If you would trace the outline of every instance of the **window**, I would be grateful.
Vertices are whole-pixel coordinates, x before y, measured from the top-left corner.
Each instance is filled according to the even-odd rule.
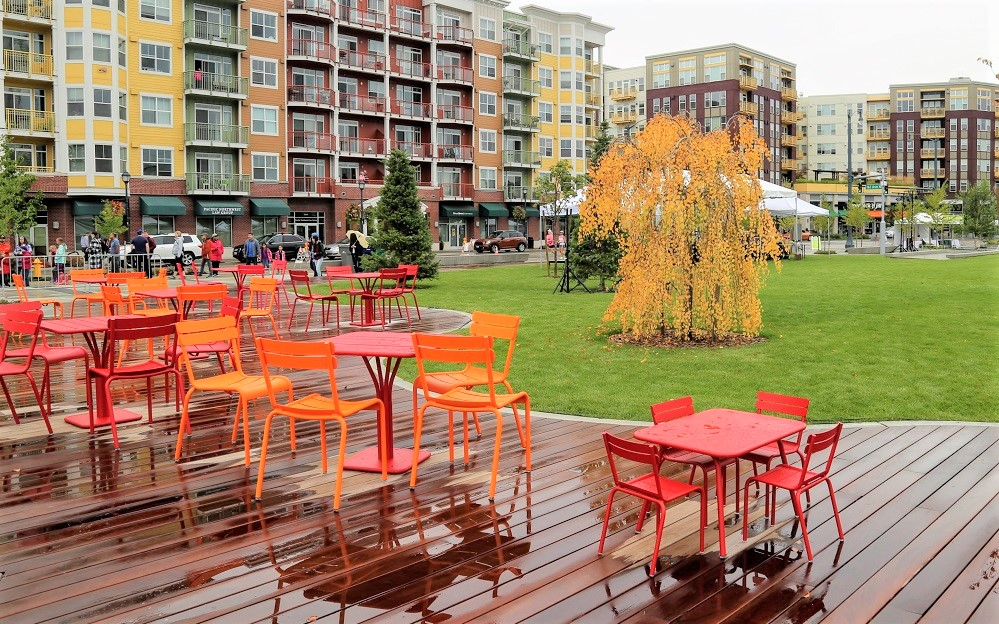
[[[816,124],[816,135],[836,135],[836,128],[837,124]]]
[[[832,155],[836,154],[836,144],[832,143],[818,143],[817,146],[817,154],[824,155]]]
[[[67,105],[67,116],[72,117],[81,117],[85,116],[84,89],[81,87],[71,87],[66,89]]]
[[[497,97],[495,93],[481,92],[479,94],[479,113],[487,115],[496,115]]]
[[[496,40],[496,20],[485,18],[479,18],[479,38],[489,40]]]
[[[551,137],[539,137],[539,145],[540,155],[543,157],[553,157],[554,139]]]
[[[542,122],[553,123],[553,115],[554,105],[551,103],[543,102],[539,102],[538,107],[540,121]]]
[[[497,134],[495,130],[489,130],[479,129],[479,152],[495,153],[497,149]]]
[[[119,36],[118,41],[118,66],[127,69],[127,43],[125,39]]]
[[[491,78],[496,78],[496,67],[497,69],[496,61],[497,61],[496,57],[479,53],[479,73],[480,77]]]
[[[145,125],[153,125],[170,126],[172,123],[172,98],[168,96],[165,97],[144,95],[140,97],[141,119],[141,123]]]
[[[261,134],[278,135],[278,109],[274,107],[257,106],[255,105],[251,107],[251,131],[256,134]]]
[[[496,168],[484,167],[479,168],[479,188],[485,190],[495,190],[497,187],[497,172]]]
[[[171,0],[139,0],[140,17],[153,20],[169,22],[171,18]]]
[[[69,168],[69,172],[85,172],[86,160],[85,144],[68,144]]]
[[[572,76],[573,72],[569,71],[560,71],[560,89],[572,89],[573,84],[572,80]]]
[[[257,181],[274,182],[278,181],[278,154],[266,154],[254,153],[252,156],[252,180]]]
[[[670,62],[655,62],[652,67],[652,88],[664,88],[670,86]]]
[[[272,59],[251,58],[251,84],[255,86],[260,86],[277,88],[277,61]]]
[[[93,62],[111,63],[111,36],[106,33],[93,32],[92,34],[93,48]]]
[[[538,36],[538,44],[540,51],[549,53],[553,52],[553,35],[550,33],[545,33],[539,32],[537,38]]]
[[[820,104],[816,106],[816,116],[836,116],[836,108],[835,104]]]
[[[560,123],[572,123],[573,113],[573,106],[569,105],[560,105]]]
[[[170,46],[147,43],[140,43],[140,70],[145,71],[161,73],[170,73],[171,69],[171,53]]]
[[[553,79],[554,69],[547,67],[538,67],[538,72],[540,87],[553,88]]]
[[[572,140],[568,139],[560,139],[560,158],[572,158],[573,146]]]
[[[723,52],[722,54],[706,55],[704,58],[704,74],[705,82],[710,82],[724,80],[726,79],[726,56]]]
[[[560,37],[560,55],[571,55],[572,51],[572,37]]]
[[[968,88],[961,88],[959,89],[951,89],[949,95],[950,103],[949,110],[967,110],[969,102],[968,99]]]
[[[112,145],[108,144],[95,144],[95,171],[99,173],[113,173],[113,152]]]
[[[112,97],[112,93],[110,89],[94,88],[94,117],[112,118],[112,109],[111,105]]]
[[[269,13],[255,10],[250,10],[251,33],[251,37],[273,41],[277,41],[277,15],[273,13]]]
[[[682,59],[678,61],[679,73],[679,85],[691,85],[696,83],[696,59],[691,58],[689,59]]]
[[[83,32],[79,31],[68,31],[66,34],[66,61],[82,61],[84,57],[83,38]]]
[[[141,152],[142,160],[142,175],[154,177],[172,177],[172,159],[173,153],[171,149],[161,148],[142,148]]]
[[[119,110],[119,121],[127,121],[127,92],[120,92],[118,98],[119,102],[118,106]]]

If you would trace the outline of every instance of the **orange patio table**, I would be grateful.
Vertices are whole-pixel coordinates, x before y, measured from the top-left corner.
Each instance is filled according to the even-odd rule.
[[[388,472],[394,474],[409,472],[412,466],[412,449],[393,447],[392,394],[395,377],[402,359],[416,357],[411,333],[401,332],[354,331],[324,340],[333,343],[336,356],[362,356],[375,388],[376,395],[385,404],[384,419],[378,423],[379,439],[386,440]],[[344,469],[381,473],[381,467],[379,444],[352,455],[344,464]],[[420,451],[418,462],[422,462],[431,456],[428,451]]]
[[[725,501],[725,481],[721,464],[724,459],[737,458],[763,446],[798,433],[805,429],[805,422],[723,408],[714,408],[638,430],[633,435],[638,440],[710,456],[714,462],[718,513],[719,553],[723,559],[726,555],[724,499]]]

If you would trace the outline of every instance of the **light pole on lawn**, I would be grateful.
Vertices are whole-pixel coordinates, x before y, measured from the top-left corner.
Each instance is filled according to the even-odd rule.
[[[368,180],[366,175],[362,170],[358,177],[358,185],[360,193],[360,211],[362,222],[362,232],[366,237],[368,232],[367,227],[367,214],[364,205],[364,192],[365,186]]]

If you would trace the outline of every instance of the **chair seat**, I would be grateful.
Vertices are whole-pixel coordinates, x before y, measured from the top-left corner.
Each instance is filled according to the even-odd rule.
[[[694,492],[700,492],[700,487],[682,483],[654,473],[648,473],[631,480],[622,482],[620,486],[622,490],[642,493],[659,500],[659,491],[663,493],[662,499],[667,501],[685,497]],[[660,490],[657,489],[656,481],[658,481]]]
[[[743,456],[743,458],[758,463],[767,464],[769,460],[781,457],[780,446],[776,443],[770,443],[755,450]],[[796,453],[799,449],[799,445],[784,441],[784,448],[787,453]]]
[[[802,474],[802,469],[799,467],[782,464],[756,477],[756,480],[762,483],[785,489],[793,490],[797,488]],[[805,478],[804,482],[806,485],[811,481],[821,476],[817,473],[810,471],[805,471]]]
[[[337,413],[332,397],[316,393],[284,404],[274,410],[275,413],[294,418],[309,420],[328,420]],[[343,416],[350,416],[364,409],[368,409],[377,404],[377,399],[369,399],[357,401],[341,400],[339,402],[339,413]]]
[[[263,375],[248,375],[239,371],[232,371],[211,377],[201,378],[191,382],[195,390],[211,391],[236,392],[247,397],[258,397],[267,395],[267,387]],[[275,376],[270,379],[275,391],[287,391],[291,386],[291,382],[287,377]]]
[[[669,461],[702,467],[712,467],[714,463],[713,459],[709,456],[689,451],[670,448],[665,448],[660,454],[660,459]],[[733,464],[738,460],[735,458],[729,458],[720,461],[720,465],[724,467]]]
[[[426,384],[430,391],[437,393],[443,393],[455,387],[485,385],[489,382],[487,370],[480,368],[466,368],[465,370],[452,372],[430,373],[424,376]],[[507,378],[503,371],[494,371],[492,379],[494,384],[502,384]],[[420,379],[414,381],[414,385],[420,385]]]
[[[445,409],[452,408],[457,411],[470,411],[474,408],[487,407],[494,405],[501,408],[523,401],[529,396],[524,392],[509,394],[495,393],[495,405],[488,392],[479,392],[463,387],[451,389],[427,401],[433,405]]]
[[[87,350],[83,347],[77,346],[64,346],[54,347],[42,344],[40,344],[35,347],[34,356],[45,360],[48,362],[60,362],[87,357],[89,355]]]
[[[160,372],[165,373],[171,373],[176,369],[171,365],[166,365],[151,360],[137,364],[128,366],[116,367],[112,370],[107,367],[92,367],[88,370],[90,375],[100,377],[107,377],[112,374],[116,377],[125,378],[136,376],[143,377]]]
[[[25,363],[21,362],[17,363],[2,362],[0,365],[0,376],[11,374],[23,374],[25,371]]]
[[[305,295],[301,294],[297,294],[297,298],[306,300],[311,301],[336,301],[337,299],[336,294],[311,294]]]

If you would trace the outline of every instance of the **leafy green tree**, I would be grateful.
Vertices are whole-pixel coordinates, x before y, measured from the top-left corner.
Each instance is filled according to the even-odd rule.
[[[997,213],[997,198],[987,181],[981,181],[976,185],[960,195],[963,202],[963,231],[973,236],[975,247],[977,247],[979,237],[988,238],[995,235],[997,229],[996,225]]]
[[[104,200],[101,213],[95,217],[95,229],[104,239],[108,239],[111,233],[121,233],[123,228],[124,203],[116,200]]]
[[[385,161],[387,176],[379,201],[374,210],[378,225],[376,236],[382,253],[365,256],[362,260],[362,266],[369,271],[404,264],[415,264],[419,266],[419,279],[428,279],[437,277],[439,264],[432,249],[433,242],[426,216],[421,210],[417,187],[415,170],[405,152],[394,148]]]
[[[613,142],[613,137],[609,134],[610,124],[608,120],[604,119],[599,126],[595,141],[590,153],[590,167],[595,170],[599,165],[601,160],[610,148]]]
[[[947,193],[945,185],[942,185],[935,190],[924,197],[922,210],[928,216],[931,238],[937,238],[938,231],[947,226],[955,224],[956,221],[951,213],[951,204],[946,203]]]
[[[574,174],[568,160],[560,160],[550,168],[546,175],[539,176],[535,184],[535,191],[541,206],[550,206],[554,220],[569,216],[569,202],[586,184],[586,176]]]
[[[871,219],[867,209],[860,199],[855,198],[852,203],[848,206],[844,219],[846,225],[852,229],[855,235],[862,231]]]
[[[39,209],[43,208],[43,193],[39,191],[32,195],[29,191],[37,178],[32,174],[18,170],[18,162],[8,143],[8,138],[5,136],[0,139],[0,197],[0,236],[9,236],[15,240],[18,233],[36,225],[36,216]]]
[[[778,221],[781,231],[784,232],[789,233],[793,235],[795,228],[797,217],[793,216],[785,216],[779,218]]]

